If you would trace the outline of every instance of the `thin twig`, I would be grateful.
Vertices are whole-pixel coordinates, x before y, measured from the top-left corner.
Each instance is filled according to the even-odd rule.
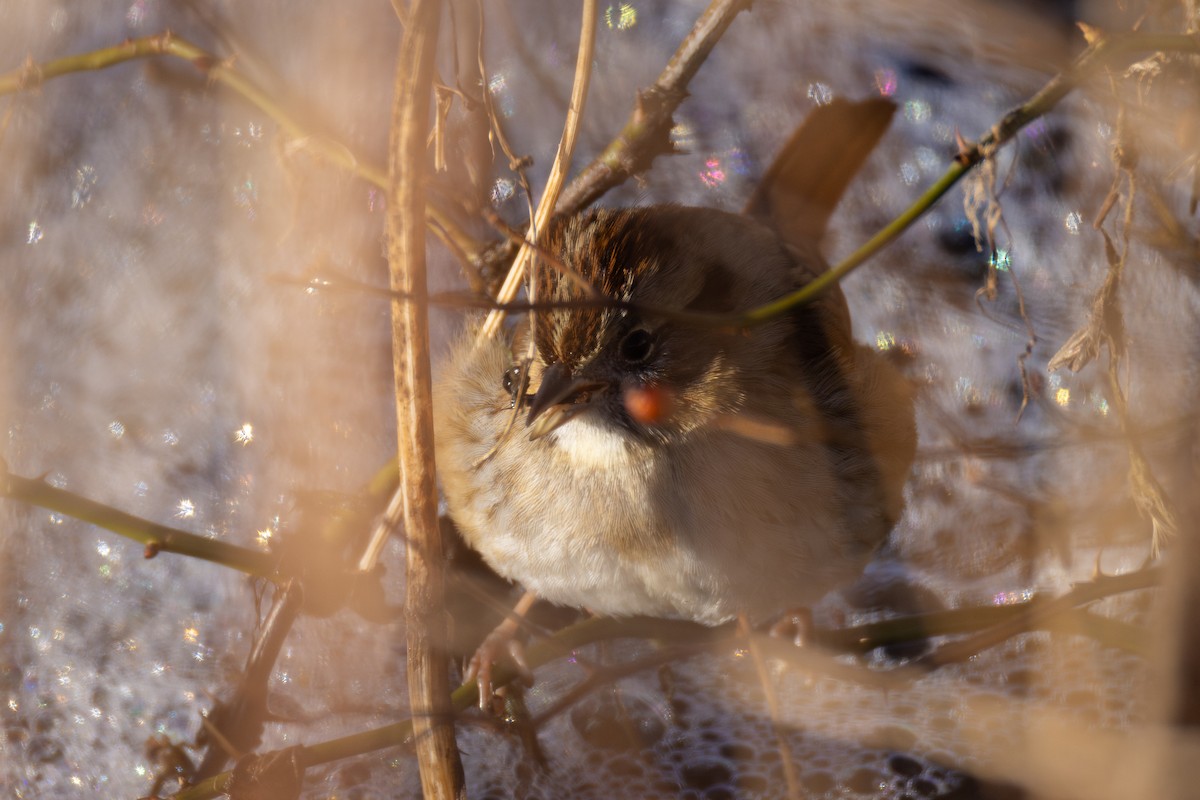
[[[634,109],[627,123],[602,153],[575,178],[563,193],[558,211],[567,217],[589,206],[607,192],[634,176],[649,169],[656,156],[676,152],[670,140],[674,112],[688,95],[687,87],[736,16],[751,5],[749,0],[713,0],[702,14],[652,86],[639,92]]]
[[[1023,603],[951,610],[894,619],[846,629],[814,629],[812,638],[814,647],[798,648],[781,640],[755,633],[755,641],[764,654],[804,669],[884,689],[902,685],[913,672],[890,670],[886,672],[849,665],[821,651],[821,647],[844,653],[862,653],[887,644],[924,640],[933,637],[981,631],[1000,625],[1011,625],[1012,636],[1032,628],[1059,630],[1064,619],[1071,619],[1076,607],[1122,593],[1159,587],[1164,569],[1156,567],[1079,584],[1065,596],[1048,599],[1037,597]],[[711,628],[690,622],[637,617],[625,619],[594,617],[563,628],[551,637],[530,642],[525,654],[529,668],[535,669],[593,643],[616,639],[651,639],[687,658],[707,647],[715,650],[736,645],[738,638],[732,625]],[[308,767],[407,743],[413,739],[413,720],[405,721],[302,748],[298,757]],[[1146,654],[1146,637],[1119,623],[1092,615],[1074,631],[1095,637],[1104,644]],[[228,772],[178,793],[174,800],[208,800],[221,792],[229,780]],[[615,666],[589,679],[593,686],[662,664],[662,660],[651,656],[630,667]],[[476,705],[479,685],[472,681],[459,686],[451,696],[452,708],[458,713]],[[516,670],[499,664],[494,676],[497,686],[518,678]]]
[[[144,545],[146,558],[151,558],[161,552],[177,553],[222,565],[259,578],[276,581],[286,577],[279,574],[277,556],[198,535],[143,519],[71,492],[54,487],[42,480],[23,478],[0,469],[0,496],[48,509],[106,529]]]
[[[1001,268],[1001,259],[1012,283],[1018,305],[1018,314],[1024,325],[1026,337],[1025,347],[1017,358],[1018,370],[1021,378],[1022,400],[1015,419],[1019,423],[1033,395],[1026,363],[1037,344],[1038,338],[1032,322],[1027,313],[1023,292],[1017,274],[1012,248],[1013,237],[1004,214],[1000,196],[1015,172],[1015,158],[1008,171],[1004,186],[997,192],[997,169],[995,147],[985,153],[981,167],[964,189],[964,211],[973,228],[977,251],[983,252],[985,245],[989,254],[987,278],[984,285],[975,294],[975,302],[983,317],[1009,328],[1008,323],[992,316],[983,304],[983,300],[993,301],[997,298],[998,272]],[[1002,230],[1009,248],[1002,256],[996,233],[997,229]],[[982,229],[979,223],[981,212],[986,222]]]
[[[545,230],[557,206],[559,195],[569,169],[587,96],[590,81],[597,17],[597,0],[584,0],[575,74],[570,103],[555,159],[529,233],[496,296],[499,303],[508,303],[516,296],[528,266],[536,253],[535,246]],[[489,313],[478,334],[478,341],[483,341],[495,335],[504,319],[503,311],[495,310]],[[531,291],[531,300],[536,300]]]
[[[484,295],[453,290],[426,295],[425,301],[430,305],[449,308],[486,310],[510,313],[571,309],[611,309],[629,311],[647,317],[655,317],[705,327],[733,329],[727,315],[675,310],[609,298],[595,291],[591,292],[592,297],[564,300],[516,301],[501,303]],[[311,273],[305,276],[275,275],[269,276],[276,282],[301,286],[309,290],[361,292],[376,297],[400,301],[415,300],[413,296],[352,278],[331,268],[318,273]],[[591,285],[580,275],[581,287],[592,289]],[[564,265],[563,276],[570,276],[572,272]],[[539,253],[548,253],[539,247]]]
[[[752,325],[761,323],[814,300],[899,236],[930,208],[989,152],[1009,141],[1025,126],[1045,114],[1098,68],[1123,55],[1150,50],[1163,50],[1200,53],[1200,35],[1137,34],[1104,38],[1086,48],[1070,67],[1052,78],[1030,99],[1008,113],[979,141],[961,151],[946,172],[907,209],[841,262],[798,290],[748,312],[737,315],[737,324]]]
[[[588,279],[575,269],[563,262],[558,256],[541,245],[536,243],[530,243],[521,232],[509,226],[500,216],[490,209],[484,209],[483,214],[485,220],[496,230],[518,247],[528,244],[533,248],[536,256],[547,264],[565,278],[576,284],[584,293],[588,297],[595,299],[603,296]]]
[[[1126,173],[1129,188],[1125,197],[1121,228],[1121,252],[1116,258],[1109,256],[1110,268],[1116,275],[1111,312],[1104,322],[1109,359],[1107,373],[1110,390],[1122,431],[1126,433],[1130,464],[1129,481],[1134,501],[1139,510],[1152,523],[1151,557],[1156,559],[1164,542],[1178,534],[1177,512],[1145,456],[1141,443],[1135,435],[1127,397],[1120,383],[1119,366],[1127,351],[1126,330],[1123,321],[1123,313],[1116,291],[1130,252],[1137,185],[1136,159],[1129,157],[1124,142],[1120,142],[1119,154],[1115,154],[1119,170]],[[1107,245],[1110,238],[1102,231]]]
[[[508,160],[508,168],[516,174],[525,201],[527,218],[532,221],[536,215],[532,190],[528,177],[528,167],[534,162],[530,156],[517,156],[509,142],[500,118],[496,111],[487,77],[488,73],[484,57],[485,47],[484,33],[486,29],[483,0],[476,0],[479,24],[479,33],[477,45],[477,65],[483,84],[482,101],[494,140],[492,146],[493,161],[495,157],[495,144],[499,144],[502,152]],[[489,280],[481,280],[482,291],[490,291]],[[465,272],[471,267],[477,266],[473,262],[463,261]],[[515,246],[519,248],[524,238],[523,234],[519,234]],[[496,213],[484,206],[484,215]],[[479,270],[482,279],[483,270]]]
[[[1114,576],[1101,576],[1094,580],[1078,586],[1066,594],[1053,599],[1037,599],[1017,606],[1019,613],[964,640],[945,645],[919,661],[919,665],[935,667],[961,662],[1012,637],[1053,624],[1056,617],[1062,617],[1078,607],[1121,593],[1155,587],[1161,583],[1163,569],[1149,568],[1132,573]]]
[[[908,208],[846,258],[800,289],[754,309],[726,314],[695,314],[651,309],[655,314],[700,326],[742,328],[764,323],[804,304],[811,303],[897,238],[949,191],[987,152],[1008,142],[1025,126],[1045,114],[1098,68],[1123,55],[1150,50],[1200,53],[1200,35],[1137,34],[1104,38],[1089,46],[1068,69],[1055,76],[1025,103],[1009,112],[978,142],[965,146],[945,173]],[[596,185],[600,191],[581,200],[571,194],[589,170],[598,169],[597,161],[564,191],[560,212],[565,214],[578,210],[611,187],[607,179]],[[632,130],[628,127],[608,149],[620,149],[619,145],[626,136],[648,136],[642,126]]]
[[[416,749],[424,796],[436,800],[450,800],[465,797],[465,779],[450,716],[449,681],[444,602],[442,540],[437,518],[437,492],[434,465],[431,377],[425,256],[425,144],[429,123],[429,106],[441,8],[439,0],[415,0],[412,4],[397,60],[389,151],[389,183],[387,223],[388,257],[392,290],[408,295],[413,300],[392,302],[393,348],[401,487],[404,497],[402,518],[408,543],[406,592],[408,684]]]
[[[203,731],[208,737],[197,736],[197,741],[208,738],[207,750],[195,774],[195,779],[202,780],[219,773],[230,760],[236,760],[259,746],[268,715],[268,684],[283,644],[302,608],[304,593],[299,581],[290,580],[275,589],[270,610],[256,635],[240,679],[226,701],[216,703],[208,715],[202,719]]]
[[[372,534],[357,564],[357,568],[360,573],[370,573],[376,568],[378,561],[387,542],[392,536],[402,529],[403,493],[397,479],[395,488],[384,512],[373,529]]]
[[[785,778],[789,800],[800,800],[803,796],[792,752],[782,726],[782,715],[778,697],[770,678],[762,652],[755,639],[748,620],[744,614],[739,614],[737,622],[739,634],[745,641],[767,704],[769,719],[775,740]]]
[[[527,166],[532,162],[530,158],[517,156],[508,139],[501,121],[496,112],[490,89],[486,84],[488,73],[484,57],[485,47],[484,35],[486,27],[482,0],[476,0],[479,23],[479,33],[477,45],[477,65],[481,78],[485,82],[482,93],[482,103],[496,142],[508,160],[508,166],[517,176],[526,200],[528,217],[534,220],[535,212],[533,207],[532,192],[527,173]]]
[[[234,68],[232,60],[224,60],[183,38],[168,32],[130,40],[118,45],[39,63],[28,60],[18,69],[0,75],[0,96],[38,89],[47,80],[74,73],[100,70],[137,59],[170,56],[189,62],[210,80],[226,86],[272,118],[288,136],[308,151],[386,191],[388,187],[386,172],[383,168],[357,153],[348,145],[330,136],[314,133],[266,92]],[[484,247],[438,208],[427,205],[428,220],[435,231],[453,249],[473,253],[479,253]]]
[[[676,152],[670,140],[674,112],[688,95],[687,86],[738,13],[750,6],[749,0],[713,0],[699,18],[653,85],[639,93],[629,120],[599,156],[579,173],[563,191],[556,213],[567,216],[577,213],[630,178],[649,169],[657,156]],[[509,241],[491,246],[478,260],[485,263],[502,263],[513,257],[515,246]]]

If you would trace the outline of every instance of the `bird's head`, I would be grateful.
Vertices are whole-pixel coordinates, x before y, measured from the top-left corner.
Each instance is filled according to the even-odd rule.
[[[534,359],[526,382],[514,370],[505,377],[508,388],[515,392],[526,383],[522,398],[530,437],[542,437],[577,418],[648,441],[667,440],[700,426],[715,415],[737,410],[756,377],[766,376],[783,343],[785,325],[765,325],[747,331],[700,323],[657,311],[715,314],[746,308],[780,295],[789,255],[770,230],[744,217],[708,209],[656,206],[641,209],[597,210],[555,224],[546,238],[548,250],[614,304],[579,308],[558,308],[538,313],[533,323]],[[577,302],[589,296],[577,281],[543,265],[537,288],[538,301]]]

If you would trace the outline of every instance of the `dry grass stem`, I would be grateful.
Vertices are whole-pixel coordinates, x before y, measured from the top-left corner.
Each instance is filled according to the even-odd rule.
[[[580,38],[570,103],[556,156],[528,236],[521,248],[497,295],[497,302],[506,303],[514,299],[525,276],[529,265],[536,254],[536,245],[555,211],[560,193],[571,163],[590,81],[597,19],[597,0],[584,0]],[[478,339],[482,341],[496,334],[505,316],[503,311],[492,310],[480,328]],[[532,287],[535,282],[531,282],[531,300],[536,301]]]
[[[389,190],[387,214],[388,258],[392,290],[412,299],[392,301],[393,347],[401,491],[404,496],[402,517],[407,541],[406,617],[408,686],[413,719],[413,733],[424,796],[433,800],[454,800],[465,797],[465,781],[452,723],[444,609],[444,561],[441,534],[438,522],[433,440],[432,397],[425,256],[425,211],[424,182],[430,98],[441,8],[438,0],[415,0],[410,9],[397,61],[389,152]]]

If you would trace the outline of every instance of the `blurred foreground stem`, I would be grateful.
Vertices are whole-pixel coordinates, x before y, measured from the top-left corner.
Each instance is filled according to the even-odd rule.
[[[189,62],[211,81],[224,85],[271,117],[292,140],[303,145],[304,149],[386,191],[388,187],[387,173],[383,168],[357,153],[345,143],[310,130],[270,95],[234,68],[232,59],[224,60],[183,38],[168,32],[129,40],[118,45],[39,63],[28,60],[20,68],[0,75],[0,96],[36,90],[46,81],[69,74],[96,71],[134,60],[162,56],[170,56]],[[429,206],[426,211],[431,228],[456,252],[478,253],[483,247],[437,207]]]
[[[42,480],[24,478],[6,472],[0,475],[0,496],[48,509],[103,528],[143,544],[148,559],[162,552],[176,553],[216,563],[256,577],[274,581],[279,579],[276,556],[205,537],[143,519],[71,492],[54,487]]]
[[[400,516],[406,541],[407,678],[413,730],[424,797],[433,800],[454,800],[465,797],[465,779],[455,740],[454,716],[451,710],[444,588],[445,561],[437,516],[438,496],[435,477],[426,267],[425,218],[426,140],[429,128],[429,110],[441,7],[439,0],[416,0],[410,5],[396,66],[389,146],[389,182],[387,212],[388,259],[392,291],[409,299],[392,301],[392,339],[402,511]]]

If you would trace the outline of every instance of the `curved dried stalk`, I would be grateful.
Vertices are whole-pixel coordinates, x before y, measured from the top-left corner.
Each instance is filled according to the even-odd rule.
[[[529,233],[518,254],[497,295],[498,303],[508,303],[515,298],[528,267],[536,252],[537,243],[555,211],[560,193],[571,163],[590,82],[597,17],[597,0],[584,0],[580,36],[574,80],[563,132],[547,182]],[[504,319],[504,311],[495,308],[487,317],[478,334],[478,341],[483,341],[495,335]]]

